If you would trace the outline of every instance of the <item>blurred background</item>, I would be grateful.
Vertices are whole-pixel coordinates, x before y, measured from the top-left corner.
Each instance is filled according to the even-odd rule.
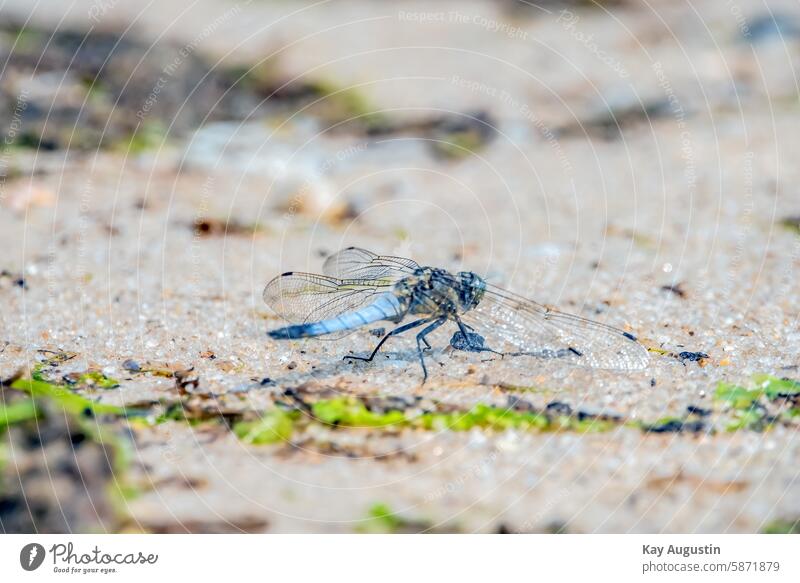
[[[441,531],[454,532],[747,532],[796,530],[800,512],[798,485],[798,263],[800,259],[798,176],[800,13],[796,0],[602,1],[236,1],[6,0],[0,7],[0,374],[0,525],[5,532],[264,532]],[[264,337],[279,321],[260,300],[264,283],[286,269],[318,271],[324,256],[350,244],[453,269],[470,269],[531,298],[629,330],[651,349],[653,367],[638,375],[591,374],[523,363],[490,362],[446,349],[449,331],[439,337],[434,379],[422,388],[414,357],[402,340],[374,367],[342,363],[341,355],[368,350],[378,339],[365,330],[341,342],[282,344]]]

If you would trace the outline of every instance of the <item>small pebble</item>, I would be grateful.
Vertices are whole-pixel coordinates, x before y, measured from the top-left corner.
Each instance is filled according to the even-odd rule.
[[[123,369],[128,371],[135,372],[140,372],[141,370],[139,363],[131,359],[126,359],[122,365]]]

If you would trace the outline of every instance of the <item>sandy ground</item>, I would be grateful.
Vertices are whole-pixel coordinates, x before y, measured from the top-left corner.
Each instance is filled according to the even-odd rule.
[[[719,381],[749,386],[754,373],[797,378],[800,238],[786,221],[798,216],[798,85],[792,60],[800,49],[800,13],[795,2],[702,2],[579,8],[548,2],[540,9],[499,2],[385,3],[360,0],[312,4],[202,1],[192,4],[161,1],[157,9],[107,1],[77,2],[69,9],[38,2],[32,21],[42,26],[104,27],[134,22],[137,38],[170,42],[221,66],[268,67],[281,81],[324,80],[349,97],[345,118],[323,104],[270,108],[269,101],[232,120],[216,119],[174,132],[144,151],[13,148],[2,155],[14,172],[2,182],[0,313],[0,377],[43,360],[43,350],[76,354],[50,372],[53,379],[92,368],[121,381],[117,389],[75,388],[99,402],[135,405],[193,400],[228,416],[269,410],[293,388],[310,397],[393,395],[463,412],[480,403],[506,407],[512,395],[540,410],[554,402],[646,423],[685,415],[689,406],[711,412],[702,430],[655,433],[625,423],[603,432],[335,428],[311,421],[283,444],[246,445],[221,422],[132,423],[133,458],[127,478],[139,492],[127,500],[122,528],[166,531],[346,532],[373,527],[375,506],[391,509],[390,529],[473,532],[753,532],[800,517],[797,420],[726,432],[732,412],[713,397]],[[350,244],[411,257],[424,264],[477,271],[496,283],[553,306],[629,330],[654,350],[705,352],[700,364],[652,351],[649,369],[634,373],[588,371],[522,359],[493,359],[446,349],[452,330],[436,334],[425,386],[409,339],[400,339],[372,364],[349,364],[340,357],[369,350],[378,339],[365,329],[337,342],[269,340],[264,333],[282,322],[260,301],[264,283],[286,269],[318,271],[325,255]],[[200,379],[181,396],[175,379],[132,371],[128,360],[189,369]],[[376,113],[388,128],[372,131],[346,118]],[[6,2],[2,12],[27,18],[29,2]],[[778,29],[760,21],[771,11],[780,16]],[[157,88],[159,73],[136,81]]]

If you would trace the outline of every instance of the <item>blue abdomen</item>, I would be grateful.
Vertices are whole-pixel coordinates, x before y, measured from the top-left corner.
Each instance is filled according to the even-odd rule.
[[[317,322],[287,326],[267,333],[270,337],[276,339],[293,339],[320,336],[347,330],[353,330],[380,320],[391,320],[399,318],[402,314],[402,308],[396,296],[389,292],[385,292],[376,298],[374,302],[363,308],[352,312],[347,312],[336,317]]]

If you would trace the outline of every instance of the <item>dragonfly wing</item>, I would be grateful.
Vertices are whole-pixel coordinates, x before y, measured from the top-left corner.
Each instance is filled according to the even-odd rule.
[[[377,280],[358,280],[352,279],[344,280],[320,275],[296,272],[289,272],[276,277],[267,284],[262,295],[264,302],[280,316],[292,324],[311,323],[335,317],[341,314],[357,310],[373,301],[377,295],[390,289],[391,284]],[[327,335],[324,339],[337,339],[350,334],[354,330],[348,330]]]
[[[413,273],[419,266],[415,261],[401,257],[389,256],[381,256],[367,250],[355,247],[348,247],[328,257],[323,266],[323,273],[336,278],[347,279],[388,279],[394,281]]]
[[[641,370],[648,365],[649,357],[646,349],[630,334],[619,329],[581,317],[557,311],[502,289],[489,285],[478,306],[464,315],[464,321],[484,337],[487,348],[506,353],[562,359],[578,366],[590,368],[628,371]]]

